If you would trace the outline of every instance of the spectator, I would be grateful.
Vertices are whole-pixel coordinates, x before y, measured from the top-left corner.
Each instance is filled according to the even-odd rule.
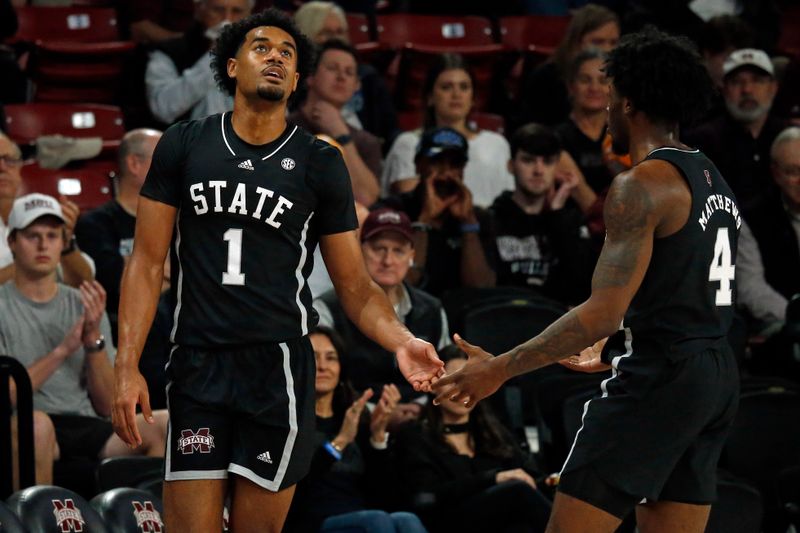
[[[772,187],[770,176],[770,160],[769,153],[773,140],[786,125],[785,121],[768,116],[777,88],[772,61],[764,51],[753,49],[742,49],[730,54],[723,67],[723,95],[727,112],[722,116],[687,132],[684,136],[684,142],[701,150],[715,163],[737,197],[742,208]]]
[[[463,287],[493,287],[497,279],[492,268],[495,246],[490,215],[484,210],[473,206],[472,193],[464,184],[464,173],[468,158],[468,144],[466,138],[454,129],[445,127],[425,131],[421,136],[414,161],[420,178],[416,188],[386,201],[387,205],[406,212],[413,222],[415,261],[405,280],[437,297],[447,290]]]
[[[139,192],[149,169],[153,152],[157,143],[161,136],[161,132],[147,129],[136,129],[125,134],[120,144],[118,158],[120,174],[117,183],[116,198],[82,216],[76,226],[76,235],[81,248],[91,256],[97,267],[97,279],[106,291],[108,312],[113,332],[117,329],[117,312],[119,304],[119,289],[123,270],[132,251]]]
[[[741,254],[737,267],[742,273],[736,277],[739,283],[739,303],[745,307],[753,317],[765,326],[786,320],[786,305],[793,295],[800,294],[800,128],[792,127],[784,130],[775,139],[771,148],[771,170],[777,189],[758,198],[744,213],[751,235],[741,234],[740,239]]]
[[[14,277],[14,264],[11,251],[6,239],[9,233],[8,223],[10,214],[22,182],[21,171],[23,162],[19,146],[4,134],[0,134],[0,285]],[[94,266],[90,259],[78,249],[73,231],[79,214],[79,207],[62,195],[59,201],[65,221],[64,228],[66,245],[63,249],[58,271],[59,278],[68,285],[78,287],[82,282],[94,279]]]
[[[211,47],[224,26],[248,16],[253,6],[253,0],[198,0],[195,4],[196,21],[182,36],[159,42],[149,58],[145,74],[145,81],[148,105],[154,117],[167,125],[184,118],[198,118],[232,109],[232,97],[224,94],[218,89],[211,66]]]
[[[403,282],[414,261],[414,237],[410,221],[405,213],[385,208],[373,211],[364,221],[360,235],[362,250],[367,270],[373,280],[385,291],[399,318],[415,336],[428,341],[440,348],[450,343],[447,320],[440,301],[421,290]],[[389,352],[363,335],[347,317],[334,291],[330,290],[314,301],[314,307],[320,316],[319,324],[333,329],[342,336],[348,348],[349,359],[352,363],[350,378],[357,390],[371,388],[376,396],[386,384],[393,384],[401,391],[403,399],[407,401],[417,396],[400,373]],[[403,410],[419,414],[419,405],[403,405]]]
[[[722,91],[723,85],[723,66],[726,60],[734,51],[744,48],[753,48],[755,41],[755,36],[749,25],[740,18],[731,14],[717,15],[706,21],[704,28],[699,41],[699,48],[707,69],[716,87]]]
[[[397,444],[400,466],[405,477],[404,484],[412,492],[432,502],[427,512],[421,515],[425,524],[433,533],[449,531],[474,532],[544,532],[551,506],[550,501],[540,493],[534,478],[539,474],[531,456],[522,451],[506,428],[501,425],[484,401],[471,408],[445,399],[438,407],[429,402],[422,426],[407,429],[399,435]],[[452,344],[440,352],[448,374],[461,369],[466,363],[466,355]]]
[[[607,134],[607,125],[608,83],[602,69],[605,61],[605,54],[598,49],[590,48],[577,54],[568,69],[566,76],[571,105],[571,111],[567,120],[556,126],[555,130],[563,143],[563,147],[570,155],[581,171],[589,187],[597,194],[603,193],[609,186],[614,176],[624,169],[620,166],[609,168],[608,160],[605,156],[603,144]]]
[[[305,99],[298,109],[289,116],[289,120],[314,134],[325,134],[334,139],[341,147],[345,162],[350,175],[356,200],[368,206],[377,201],[379,190],[378,176],[380,176],[382,160],[379,140],[368,132],[352,127],[343,119],[342,110],[358,88],[357,61],[354,49],[342,41],[328,41],[319,50],[315,67],[306,80],[308,91]]]
[[[582,223],[582,214],[578,208],[567,203],[576,180],[558,176],[556,172],[561,146],[559,139],[548,127],[530,123],[516,131],[511,140],[512,157],[508,164],[516,182],[515,190],[503,193],[493,204],[492,209],[497,246],[496,272],[498,285],[514,285],[532,288],[551,298],[570,304],[576,304],[588,297],[593,266],[592,250],[588,230]]]
[[[371,413],[366,408],[366,403],[373,393],[369,388],[358,397],[348,380],[348,372],[355,365],[345,355],[340,338],[330,329],[321,327],[309,335],[316,361],[316,446],[309,473],[297,486],[285,529],[288,532],[332,532],[357,531],[367,533],[421,533],[426,531],[417,517],[409,513],[388,513],[373,508],[387,508],[393,504],[392,497],[397,486],[391,460],[391,445],[386,426],[401,394],[393,385],[384,386],[378,401]]]
[[[593,4],[588,4],[575,11],[565,33],[552,58],[531,71],[524,79],[521,94],[518,125],[533,122],[553,126],[565,120],[569,114],[570,108],[565,80],[570,63],[579,52],[591,47],[607,52],[616,47],[620,34],[620,24],[617,15],[607,8]]]
[[[130,37],[135,43],[146,44],[158,43],[178,37],[190,28],[195,18],[195,0],[164,0],[160,1],[148,0],[124,0],[119,9],[123,21],[129,21]]]
[[[77,457],[94,459],[140,453],[161,457],[164,452],[167,420],[166,411],[154,412],[155,423],[147,424],[141,414],[136,419],[143,438],[143,446],[132,450],[114,434],[110,421],[115,351],[105,310],[105,292],[97,281],[84,282],[78,290],[58,284],[55,273],[64,244],[64,229],[67,219],[56,199],[42,194],[30,194],[17,199],[9,217],[8,243],[13,253],[15,266],[13,279],[0,286],[0,352],[14,357],[27,367],[34,393],[34,409],[47,413],[55,430],[55,440],[45,454],[55,459]],[[47,431],[34,436],[47,439]],[[17,394],[12,384],[12,399]]]
[[[476,205],[486,207],[502,192],[513,188],[513,178],[507,170],[507,164],[510,154],[508,143],[503,136],[491,131],[470,129],[468,117],[474,103],[474,79],[462,57],[455,54],[442,54],[430,69],[424,83],[424,101],[426,106],[423,128],[450,127],[465,137],[469,143],[469,160],[464,171],[464,183],[471,193]],[[408,192],[416,187],[420,180],[415,168],[415,152],[423,130],[415,130],[399,134],[387,155],[382,180],[383,194]]]
[[[342,115],[352,127],[368,131],[380,139],[383,152],[387,150],[398,131],[397,116],[391,95],[381,74],[369,64],[358,63],[358,76],[361,84],[353,96],[342,109]],[[319,46],[328,40],[335,39],[349,43],[348,23],[344,12],[340,6],[333,2],[313,0],[303,4],[295,13],[294,20],[300,30],[311,38]]]

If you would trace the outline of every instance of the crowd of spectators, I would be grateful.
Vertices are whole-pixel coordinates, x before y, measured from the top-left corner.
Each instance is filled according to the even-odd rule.
[[[602,201],[613,178],[632,164],[628,155],[613,153],[606,123],[609,90],[603,70],[604,59],[623,34],[652,23],[694,39],[720,94],[702,122],[682,125],[681,140],[707,154],[734,190],[744,219],[738,247],[738,308],[750,342],[740,356],[743,374],[779,376],[800,382],[795,339],[786,333],[787,310],[800,292],[800,96],[791,90],[800,60],[778,47],[781,3],[756,1],[670,3],[519,0],[492,11],[484,3],[436,2],[442,12],[477,15],[570,15],[563,38],[550,56],[526,61],[517,94],[477,110],[477,77],[468,54],[451,49],[432,58],[422,85],[419,127],[402,132],[398,116],[410,113],[390,90],[389,63],[352,45],[346,9],[368,14],[406,10],[436,11],[425,3],[407,1],[343,2],[285,0],[274,5],[293,12],[297,24],[318,46],[313,69],[294,97],[288,119],[340,148],[348,169],[359,213],[361,250],[370,276],[386,293],[401,320],[418,336],[436,345],[451,372],[464,364],[464,355],[451,344],[450,335],[459,319],[446,304],[453,294],[510,287],[566,306],[578,304],[589,295],[594,264],[604,237]],[[52,483],[53,462],[78,455],[94,459],[133,453],[113,436],[108,418],[120,279],[132,249],[138,196],[162,130],[179,121],[232,110],[232,100],[216,87],[210,50],[221,28],[273,3],[253,0],[179,0],[159,2],[115,1],[123,35],[137,44],[126,90],[117,103],[132,126],[119,141],[113,201],[82,212],[69,196],[25,195],[25,156],[33,150],[0,132],[0,350],[25,364],[33,382],[37,483]],[[310,285],[320,326],[310,335],[317,362],[317,449],[309,476],[299,485],[287,526],[292,531],[336,531],[358,526],[367,531],[448,531],[446,524],[464,531],[543,531],[550,505],[544,471],[524,444],[482,402],[473,410],[447,402],[435,406],[405,383],[390,354],[361,334],[345,315],[317,252]],[[168,267],[157,314],[141,363],[154,408],[165,408],[163,367],[168,358],[173,300]],[[24,71],[29,49],[11,41],[0,47],[0,106],[30,102],[36,94]],[[141,424],[145,455],[163,454],[167,412],[156,411],[156,425]],[[0,38],[10,39],[16,30],[13,7],[39,1],[0,0]],[[501,112],[505,130],[480,129],[475,112]]]

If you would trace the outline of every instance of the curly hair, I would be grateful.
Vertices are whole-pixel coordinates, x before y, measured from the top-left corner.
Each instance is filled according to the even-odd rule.
[[[216,42],[213,52],[212,67],[218,85],[222,91],[232,96],[235,92],[236,86],[236,80],[228,76],[227,69],[227,60],[236,56],[243,43],[248,32],[257,27],[266,26],[276,27],[288,33],[294,39],[297,50],[297,70],[301,80],[305,80],[306,76],[310,73],[314,60],[314,48],[309,38],[300,31],[290,17],[281,11],[271,8],[249,16],[224,28]]]
[[[611,52],[605,64],[604,71],[612,82],[618,94],[629,99],[637,109],[645,114],[653,121],[663,123],[689,123],[698,118],[708,109],[713,95],[713,83],[695,47],[688,39],[668,34],[651,27],[647,27],[640,32],[623,37],[618,47]]]

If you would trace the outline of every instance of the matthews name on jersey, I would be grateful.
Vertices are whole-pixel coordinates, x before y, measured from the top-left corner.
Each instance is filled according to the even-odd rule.
[[[274,142],[256,146],[241,140],[232,129],[231,112],[173,125],[164,133],[154,152],[153,161],[141,195],[177,208],[175,254],[179,263],[173,267],[173,288],[176,292],[175,324],[170,338],[174,343],[191,346],[241,345],[283,341],[307,334],[317,321],[306,280],[313,266],[313,253],[320,236],[356,229],[357,225],[350,179],[339,150],[290,123]]]
[[[652,256],[646,274],[626,314],[622,329],[609,340],[602,358],[611,364],[615,358],[664,356],[674,361],[699,353],[726,336],[733,317],[735,294],[735,261],[739,229],[743,222],[734,195],[714,164],[701,151],[660,148],[650,153],[647,158],[668,161],[682,173],[691,190],[692,205],[688,221],[678,232],[663,238],[654,239]]]

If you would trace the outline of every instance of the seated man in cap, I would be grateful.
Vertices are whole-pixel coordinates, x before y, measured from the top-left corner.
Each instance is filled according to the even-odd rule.
[[[439,349],[450,344],[447,320],[439,300],[419,289],[403,282],[414,260],[415,253],[411,223],[406,213],[383,207],[370,213],[363,224],[360,236],[362,249],[367,271],[372,279],[385,291],[399,318],[414,335],[434,344]],[[350,373],[349,378],[358,391],[372,387],[375,399],[380,397],[384,386],[393,384],[399,389],[403,400],[407,401],[417,396],[402,375],[391,357],[387,357],[388,352],[361,333],[345,314],[334,291],[330,290],[314,301],[314,307],[320,316],[319,324],[336,330],[347,344]],[[411,406],[400,404],[400,411],[414,410],[419,406]]]
[[[11,251],[5,241],[9,231],[8,220],[11,210],[22,183],[21,170],[23,163],[20,147],[4,134],[0,132],[0,284],[4,283],[14,276],[14,265]],[[66,246],[64,247],[58,270],[59,280],[67,284],[75,287],[94,278],[94,265],[90,258],[78,249],[73,232],[79,213],[79,207],[62,195],[60,202],[65,221],[64,225]]]
[[[463,135],[451,128],[444,127],[427,130],[423,133],[414,159],[420,181],[414,190],[386,200],[385,204],[408,213],[412,221],[415,254],[414,265],[405,280],[439,297],[447,290],[463,287],[494,287],[497,278],[493,269],[495,246],[490,214],[473,205],[472,194],[463,181],[464,168],[468,159],[468,144]]]
[[[16,199],[10,214],[8,243],[14,258],[14,277],[0,288],[0,353],[16,358],[27,368],[32,383],[36,426],[35,434],[38,482],[48,482],[53,459],[75,457],[95,459],[143,453],[153,456],[162,456],[164,452],[167,420],[166,411],[154,412],[154,424],[147,424],[141,414],[137,420],[144,442],[142,447],[131,449],[115,435],[109,420],[113,395],[113,362],[116,352],[112,343],[109,323],[105,310],[106,294],[97,281],[83,282],[79,290],[57,283],[56,269],[65,245],[63,228],[66,218],[57,199],[41,194],[30,194]],[[12,401],[16,401],[16,390],[12,383]]]

